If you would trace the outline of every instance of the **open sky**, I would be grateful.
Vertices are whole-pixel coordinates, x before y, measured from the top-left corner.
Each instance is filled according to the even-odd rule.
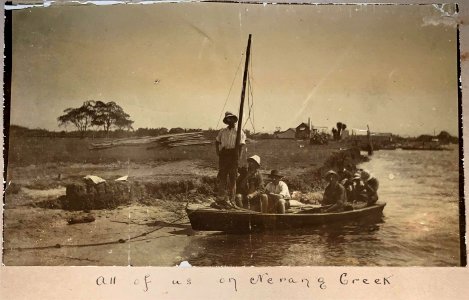
[[[452,17],[453,8],[449,5],[442,9],[429,5],[270,5],[211,3],[168,3],[155,5],[59,6],[25,9],[13,12],[13,55],[11,123],[28,127],[59,130],[56,119],[67,107],[78,107],[86,100],[116,101],[135,120],[134,127],[155,127],[216,128],[222,111],[238,112],[244,56],[248,34],[252,33],[252,75],[254,124],[256,131],[274,131],[277,126],[283,129],[296,126],[310,117],[313,125],[333,127],[337,121],[345,122],[348,128],[365,128],[368,123],[373,131],[410,135],[438,132],[445,129],[456,136],[458,129],[458,113],[457,34]]]

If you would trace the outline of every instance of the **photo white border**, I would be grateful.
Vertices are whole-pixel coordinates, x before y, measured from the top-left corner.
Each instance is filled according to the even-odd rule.
[[[194,267],[190,268],[164,267],[9,267],[1,266],[0,271],[0,298],[5,299],[176,299],[313,299],[465,299],[469,296],[469,267],[398,267],[394,268],[386,267],[272,267],[268,268],[248,267]],[[239,0],[234,3],[243,2],[342,4],[432,4],[440,1],[419,0],[365,1],[330,0],[326,1],[247,1]],[[460,39],[460,54],[469,53],[469,1],[459,0],[459,10],[458,16]],[[266,272],[274,281],[281,277],[293,278],[295,280],[310,279],[310,287],[305,287],[305,282],[294,284],[268,284],[254,285],[249,282],[250,278]],[[469,102],[465,99],[469,93],[469,60],[460,61],[462,86],[463,119],[469,119]],[[340,276],[347,272],[347,278],[368,278],[370,283],[376,278],[389,277],[390,285],[364,284],[344,284],[340,282]],[[116,284],[97,285],[96,281],[100,275],[107,279],[116,276]],[[191,277],[191,285],[177,286],[173,284],[172,280],[182,281]],[[41,1],[26,1],[12,1],[26,5],[44,5]],[[79,1],[46,1],[45,5],[60,5],[66,3]],[[100,4],[115,2],[137,3],[140,1],[94,1]],[[316,279],[321,277],[327,288],[321,289]],[[469,142],[463,138],[463,149],[468,149]],[[199,1],[148,1],[146,2],[195,2]],[[146,274],[149,288],[145,293],[144,283]],[[464,169],[464,177],[469,178],[468,170]],[[462,132],[467,133],[468,128],[465,124]],[[467,195],[468,187],[465,182],[464,189]],[[466,218],[466,238],[468,230],[468,223]],[[235,279],[237,284],[236,291],[233,286]],[[3,225],[3,210],[0,219]],[[468,210],[468,206],[466,201],[466,217]],[[4,23],[0,25],[3,33]]]

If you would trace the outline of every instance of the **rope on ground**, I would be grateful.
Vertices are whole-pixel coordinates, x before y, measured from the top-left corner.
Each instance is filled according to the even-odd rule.
[[[122,243],[129,242],[140,237],[142,237],[157,231],[168,226],[160,226],[156,228],[132,237],[130,237],[126,240],[124,239],[120,239],[112,241],[96,243],[84,244],[67,245],[63,245],[59,244],[46,246],[36,247],[28,247],[4,248],[5,251],[9,251],[16,250],[14,251],[31,250],[40,250],[58,248],[77,248],[97,246],[116,244]],[[178,221],[186,217],[186,215],[185,215],[172,221],[166,224],[173,224]]]

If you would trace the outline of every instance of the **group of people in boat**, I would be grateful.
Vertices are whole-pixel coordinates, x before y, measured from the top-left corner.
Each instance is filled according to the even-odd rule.
[[[325,189],[325,190],[322,202],[323,208],[322,212],[338,212],[355,208],[360,208],[373,205],[378,199],[378,194],[379,182],[376,177],[372,176],[369,171],[360,169],[354,174],[345,169],[338,173],[332,170],[328,171],[324,176],[328,184]]]
[[[289,208],[290,193],[287,184],[281,180],[283,177],[278,170],[272,170],[269,176],[271,181],[265,185],[262,175],[259,171],[260,165],[260,157],[257,155],[253,155],[247,159],[248,167],[244,167],[239,170],[240,175],[237,179],[236,183],[235,206],[246,208],[266,213],[285,213],[285,210]]]
[[[219,184],[219,196],[234,200],[233,206],[251,209],[265,213],[284,213],[290,206],[290,194],[287,184],[282,180],[283,176],[278,170],[272,170],[269,176],[270,182],[265,184],[262,175],[259,170],[261,165],[261,159],[257,154],[247,158],[247,167],[238,168],[238,160],[245,146],[246,136],[241,129],[239,139],[239,146],[236,150],[237,131],[235,125],[238,120],[237,116],[227,111],[223,120],[227,127],[220,130],[216,138],[216,151],[219,158],[219,171],[217,176]],[[324,193],[321,212],[340,212],[351,208],[351,202],[356,207],[373,205],[378,199],[377,191],[379,186],[378,180],[365,170],[358,170],[355,174],[345,169],[338,173],[330,169],[324,176],[328,184]]]

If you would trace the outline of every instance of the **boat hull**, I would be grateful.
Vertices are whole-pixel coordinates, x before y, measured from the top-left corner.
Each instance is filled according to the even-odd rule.
[[[245,210],[221,210],[210,208],[201,208],[187,207],[186,211],[190,220],[193,230],[208,231],[243,232],[269,230],[303,228],[327,224],[350,221],[370,217],[381,217],[384,208],[386,204],[379,202],[372,206],[345,212],[331,213],[298,213],[276,214],[268,214]]]

